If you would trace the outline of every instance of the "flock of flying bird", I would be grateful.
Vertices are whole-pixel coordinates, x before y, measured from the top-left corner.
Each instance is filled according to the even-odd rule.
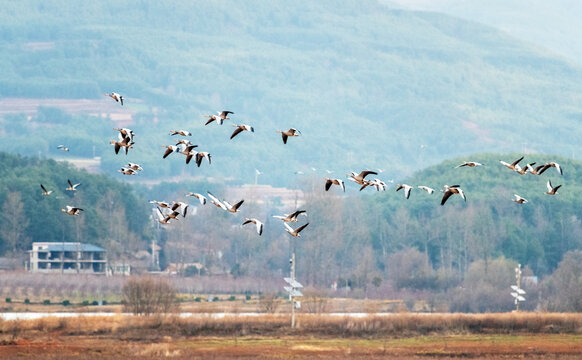
[[[162,156],[163,160],[174,153],[185,155],[185,163],[189,164],[193,158],[199,168],[205,158],[210,166],[212,157],[210,153],[194,150],[199,146],[186,139],[181,138],[173,145],[162,145],[165,150]],[[149,202],[156,205],[153,211],[156,221],[162,224],[167,224],[187,215],[189,204],[179,201],[168,202],[153,200]],[[558,163],[552,162],[534,167],[535,163],[528,163],[523,167],[519,165],[524,156],[510,163],[499,160],[502,165],[519,174],[524,175],[528,173],[534,175],[540,175],[553,166],[560,175],[564,175],[562,169]],[[387,187],[385,182],[377,178],[370,180],[366,178],[370,175],[378,175],[376,171],[364,170],[359,173],[353,172],[346,174],[347,178],[360,186],[360,191],[369,186],[374,188],[378,191],[385,191]],[[201,205],[205,205],[208,201],[223,210],[234,214],[239,212],[244,200],[231,204],[225,200],[220,200],[211,193],[207,191],[207,197],[199,193],[191,193],[185,195],[198,199]],[[135,133],[129,128],[114,128],[118,133],[117,140],[110,140],[116,154],[123,148],[126,154],[133,148]],[[290,214],[272,216],[283,221],[285,231],[295,237],[300,237],[300,232],[310,224],[308,222],[294,229],[288,224],[298,222],[299,215],[306,215],[306,210],[298,210]],[[445,204],[450,197],[457,194],[466,202],[466,195],[459,185],[444,185],[442,191],[441,206]],[[224,110],[216,114],[204,115],[207,119],[205,126],[215,122],[222,125],[225,120],[230,120],[229,115],[235,113]],[[139,164],[129,163],[117,171],[125,175],[134,175],[143,170]],[[343,180],[338,178],[325,178],[325,191],[329,191],[333,185],[339,186],[345,193],[345,184]],[[254,128],[246,124],[233,124],[234,130],[230,137],[232,139],[245,131],[254,132]],[[287,130],[279,130],[283,143],[287,144],[288,138],[301,135],[300,131],[294,128]],[[264,223],[255,218],[246,218],[241,225],[254,224],[259,235],[263,233]],[[403,190],[406,200],[410,197],[413,186],[406,184],[396,184],[396,191]],[[83,209],[67,205],[62,211],[69,215],[79,215]],[[186,130],[170,130],[170,136],[190,137],[192,133]],[[547,195],[555,195],[562,185],[554,186],[547,180]],[[472,161],[466,161],[455,168],[483,166],[483,164]],[[113,92],[106,95],[123,105],[124,97]],[[515,193],[512,201],[520,204],[524,204],[529,201]],[[417,188],[433,194],[436,190],[420,184]],[[74,191],[81,184],[73,184],[68,180],[69,187],[65,190]],[[42,195],[47,196],[52,194],[41,183]],[[58,148],[64,151],[70,151],[67,147],[59,144]]]
[[[199,168],[204,158],[210,166],[212,159],[211,153],[195,150],[199,146],[186,139],[180,138],[172,145],[162,145],[165,150],[161,158],[165,159],[173,153],[185,154],[185,161],[188,165],[193,158]],[[153,211],[156,221],[162,224],[167,224],[180,218],[185,218],[188,212],[189,204],[181,201],[174,201],[170,202],[153,200],[149,202],[156,205]],[[211,193],[207,191],[207,197],[201,194],[191,192],[187,195],[198,199],[201,205],[205,205],[208,201],[223,210],[233,213],[238,213],[244,199],[232,204],[225,200],[220,200]],[[126,155],[134,148],[134,131],[128,128],[112,128],[118,132],[116,140],[110,140],[110,144],[114,146],[115,155],[123,148]],[[304,224],[294,229],[287,223],[298,222],[298,215],[306,215],[306,210],[298,210],[293,213],[274,217],[283,220],[284,230],[294,237],[300,237],[300,233],[309,223]],[[215,122],[222,125],[225,120],[230,120],[229,115],[235,113],[224,110],[216,114],[204,115],[207,119],[205,126]],[[117,171],[124,175],[135,175],[144,169],[138,164],[129,163]],[[298,137],[301,133],[298,129],[291,128],[287,130],[278,130],[285,145],[289,137]],[[233,124],[234,130],[230,137],[232,139],[244,131],[254,132],[254,128],[246,124]],[[241,225],[254,224],[259,235],[263,233],[264,223],[255,218],[246,218]],[[71,216],[79,215],[84,209],[67,205],[62,211]],[[170,130],[170,136],[178,135],[184,137],[192,136],[192,132],[181,130]],[[114,92],[104,95],[110,97],[123,106],[124,98],[120,94]],[[69,186],[66,190],[75,191],[80,184],[73,185],[69,179]],[[49,196],[53,190],[48,191],[41,183],[42,195]],[[60,144],[57,148],[64,151],[70,151],[67,147]]]

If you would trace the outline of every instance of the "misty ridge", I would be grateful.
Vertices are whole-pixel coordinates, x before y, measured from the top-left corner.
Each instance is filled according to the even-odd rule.
[[[300,1],[292,4],[251,2],[100,4],[25,1],[4,6],[0,35],[0,151],[0,204],[3,210],[0,233],[2,255],[24,261],[33,241],[78,241],[105,247],[111,262],[130,263],[136,273],[152,270],[150,245],[154,239],[160,248],[159,269],[182,263],[180,275],[275,279],[287,274],[291,239],[275,216],[305,208],[309,225],[297,240],[297,276],[305,284],[333,297],[332,285],[355,297],[420,299],[453,311],[508,311],[514,307],[508,288],[514,281],[513,270],[519,262],[531,280],[525,309],[581,310],[568,300],[579,295],[580,284],[564,283],[564,277],[578,270],[582,235],[579,170],[582,68],[547,50],[492,27],[438,13],[404,10],[376,0],[350,3]],[[240,214],[229,214],[185,196],[191,191],[218,194],[223,198],[257,184],[302,194],[294,200],[246,198]],[[191,215],[161,227],[152,220],[152,200],[190,202]],[[174,153],[162,160],[163,148],[184,137],[212,155],[212,161],[186,164],[182,155]],[[515,174],[498,163],[525,156],[521,164],[559,162],[564,175],[551,168],[539,176]],[[345,174],[368,169],[388,185],[386,190],[362,189],[348,181]],[[136,133],[133,148],[116,154],[109,141],[117,138],[116,127],[129,127]],[[461,184],[468,200],[452,197],[444,207],[439,205],[444,185]],[[223,125],[206,123],[205,115],[226,109],[233,112]],[[133,176],[124,176],[117,171],[128,162],[140,163],[144,170]],[[251,226],[241,227],[246,216],[263,220],[265,229],[260,237]],[[73,203],[85,209],[78,217],[64,218],[60,208]],[[324,189],[325,177],[344,179],[346,189]],[[279,130],[300,129],[301,135],[283,144]],[[83,184],[74,196],[63,191],[67,178]],[[562,186],[557,197],[544,195],[547,180]],[[415,186],[409,199],[395,190],[397,182]],[[238,124],[250,124],[254,128],[229,139]],[[41,197],[39,183],[56,190],[52,197]],[[469,159],[485,164],[476,168],[455,168]],[[114,91],[124,95],[123,105],[103,95]],[[530,200],[520,206],[511,200],[516,193]],[[171,136],[170,130],[189,130],[193,136]],[[90,173],[76,168],[86,161],[94,161]],[[431,195],[417,189],[424,184],[437,190]],[[201,265],[195,272],[188,264]]]

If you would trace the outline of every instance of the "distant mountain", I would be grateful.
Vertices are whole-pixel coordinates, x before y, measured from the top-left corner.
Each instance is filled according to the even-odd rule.
[[[401,178],[427,166],[449,158],[484,152],[534,152],[576,157],[580,152],[582,108],[582,69],[490,27],[435,13],[393,10],[375,1],[345,2],[311,1],[265,3],[261,1],[94,3],[71,1],[41,2],[31,0],[8,4],[0,10],[3,20],[0,28],[0,95],[5,103],[12,98],[58,98],[111,100],[102,96],[114,90],[125,96],[124,109],[131,110],[137,145],[127,155],[115,155],[108,141],[115,138],[110,119],[76,113],[72,116],[49,107],[32,117],[4,113],[0,126],[0,149],[27,154],[41,150],[56,156],[56,145],[71,141],[82,156],[102,156],[102,169],[110,174],[128,159],[148,165],[141,179],[193,177],[238,183],[253,183],[256,169],[261,170],[260,182],[274,185],[295,186],[300,180],[297,171],[327,176],[327,169],[340,176],[351,170],[382,168],[394,178]],[[174,142],[168,130],[185,128],[193,133],[191,140],[213,155],[212,165],[187,166],[179,153],[162,160],[163,146]],[[233,110],[230,123],[204,125],[204,115],[221,110]],[[241,134],[229,141],[233,123],[249,123],[256,132]],[[284,144],[276,130],[299,129],[303,135]],[[37,144],[40,149],[13,145],[18,144]]]
[[[565,0],[546,1],[542,0],[516,0],[512,1],[494,0],[487,1],[471,0],[385,0],[384,3],[391,7],[398,7],[411,10],[433,11],[472,21],[479,22],[500,29],[517,38],[537,45],[565,57],[570,61],[582,64],[582,32],[579,25],[582,12],[582,5],[579,1]]]

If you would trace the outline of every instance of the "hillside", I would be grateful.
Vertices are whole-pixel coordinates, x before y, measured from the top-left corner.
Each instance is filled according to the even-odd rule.
[[[0,27],[0,95],[5,103],[14,98],[89,99],[103,101],[104,112],[112,111],[110,100],[102,95],[115,90],[127,98],[123,110],[131,113],[132,127],[137,133],[135,150],[127,157],[114,155],[108,141],[116,137],[112,120],[86,114],[72,113],[45,106],[36,115],[2,114],[0,149],[30,155],[40,152],[61,157],[55,146],[66,142],[76,153],[69,156],[102,156],[102,170],[111,174],[128,160],[148,166],[138,179],[195,178],[238,184],[254,182],[256,168],[263,172],[260,182],[281,186],[296,186],[300,180],[294,173],[315,168],[319,176],[325,176],[328,169],[338,176],[364,168],[383,168],[389,177],[398,179],[445,159],[481,152],[534,152],[576,157],[579,152],[582,76],[581,69],[491,28],[439,14],[391,9],[374,1],[347,3],[301,1],[292,4],[224,1],[207,3],[157,2],[146,1],[138,4],[61,1],[42,3],[30,0],[5,5],[0,11],[4,20]],[[215,156],[211,166],[204,168],[187,167],[178,156],[161,161],[162,146],[175,140],[165,133],[177,127],[193,131],[192,141]],[[233,122],[253,124],[256,132],[228,140],[233,128],[228,124],[204,126],[204,115],[224,109],[234,111]],[[302,136],[284,145],[276,131],[293,127],[301,130]],[[29,146],[15,147],[14,143],[35,144],[34,149]]]
[[[0,153],[0,206],[2,213],[0,220],[0,253],[24,260],[32,242],[58,241],[91,243],[102,246],[108,250],[110,260],[114,261],[138,250],[145,249],[148,240],[151,236],[149,213],[149,207],[139,200],[129,185],[113,180],[110,176],[92,175],[75,169],[65,163],[4,153]],[[62,212],[67,205],[84,209],[79,216],[70,216]],[[79,185],[76,191],[65,190],[68,186],[67,180]],[[42,196],[41,184],[50,192],[49,196]]]

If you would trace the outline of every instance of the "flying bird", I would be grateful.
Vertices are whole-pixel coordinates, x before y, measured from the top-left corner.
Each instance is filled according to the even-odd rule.
[[[144,169],[138,164],[129,162],[128,165],[129,168],[135,171],[141,171]]]
[[[207,152],[197,152],[196,155],[196,161],[197,167],[200,167],[201,164],[203,159],[205,158],[207,159],[209,164],[211,164],[211,154]]]
[[[302,133],[300,131],[294,128],[290,128],[289,130],[285,131],[278,130],[277,133],[281,133],[283,142],[285,145],[289,136],[290,137],[300,136],[298,135]]]
[[[124,175],[135,175],[137,174],[136,170],[130,169],[132,168],[123,167],[119,170],[116,170],[119,172],[123,174]]]
[[[149,202],[153,204],[157,204],[159,207],[164,208],[169,208],[171,207],[169,203],[164,201],[160,201],[152,200],[150,201]]]
[[[67,205],[66,204],[66,209],[61,209],[61,211],[67,213],[65,214],[73,216],[75,215],[79,215],[81,211],[85,211],[81,208],[74,207]]]
[[[129,138],[129,142],[132,143],[133,143],[133,139],[135,135],[133,131],[134,130],[132,130],[128,128],[113,128],[113,130],[119,131],[119,134],[118,135],[121,141],[122,140],[126,138]]]
[[[262,235],[263,230],[263,226],[264,226],[262,222],[254,218],[245,218],[245,220],[242,224],[242,225],[246,225],[247,224],[252,223],[256,225],[256,230],[260,237],[260,235]]]
[[[427,186],[421,185],[422,186],[417,186],[417,188],[418,188],[425,191],[430,194],[433,194],[435,190]]]
[[[115,100],[115,101],[121,103],[119,104],[123,105],[124,97],[119,94],[115,92],[111,92],[110,94],[105,94],[105,96],[108,96]]]
[[[352,171],[350,174],[346,174],[349,180],[350,180],[360,185],[364,185],[360,188],[360,191],[364,189],[366,186],[370,185],[366,180],[365,182],[365,177],[371,174],[377,175],[377,172],[366,170],[364,170],[358,174]]]
[[[328,191],[331,187],[332,185],[336,185],[340,186],[343,190],[345,193],[345,185],[343,180],[339,179],[334,179],[326,178],[325,186],[325,190]]]
[[[524,204],[528,202],[526,199],[516,194],[514,194],[514,198],[511,200],[519,204]]]
[[[201,194],[197,193],[190,192],[185,196],[189,196],[197,198],[200,202],[200,204],[205,205],[207,201],[206,197]]]
[[[170,130],[170,135],[174,136],[175,135],[188,136],[192,136],[191,132],[190,132],[186,130]]]
[[[464,167],[474,167],[480,166],[484,165],[478,162],[470,161],[464,161],[463,163],[455,167],[455,168]]]
[[[187,209],[188,211],[189,204],[188,204],[184,202],[173,202],[171,209],[180,213],[185,218],[187,214]]]
[[[459,185],[447,186],[449,185],[444,185],[444,191],[442,190],[440,191],[444,192],[444,193],[443,197],[441,201],[441,205],[442,207],[451,195],[458,194],[465,200],[466,203],[466,197],[463,191],[460,187]]]
[[[163,159],[167,158],[171,153],[180,151],[178,146],[170,145],[164,145],[160,146],[167,149],[166,150],[163,156]]]
[[[227,211],[234,213],[239,212],[239,207],[243,204],[244,200],[241,200],[233,205],[224,200],[223,199],[223,203],[225,206]]]
[[[546,186],[547,184],[547,189],[548,191],[544,193],[546,194],[549,195],[556,195],[558,190],[562,185],[560,185],[553,187],[550,180],[548,180]]]
[[[156,207],[153,211],[155,218],[156,216],[156,221],[157,221],[162,224],[168,224],[171,219],[173,219],[177,220],[177,212],[173,212],[170,214],[164,214],[164,212],[158,207]]]
[[[500,163],[505,166],[511,170],[515,171],[516,169],[516,167],[521,160],[523,160],[524,156],[521,157],[510,164],[504,161],[500,160]]]
[[[228,120],[231,119],[227,116],[230,114],[235,114],[231,111],[224,110],[224,111],[216,113],[218,114],[216,115],[204,115],[204,116],[209,118],[205,124],[206,125],[214,121],[216,121],[221,125],[223,124],[224,120]]]
[[[41,187],[43,192],[42,193],[43,196],[49,196],[53,191],[54,190],[47,191],[47,189],[42,185],[44,184],[40,184],[40,188]]]
[[[298,216],[301,215],[307,216],[306,211],[307,210],[298,210],[294,212],[293,213],[284,215],[285,216],[273,215],[274,218],[282,219],[281,220],[286,223],[289,222],[297,222],[298,220]]]
[[[563,175],[563,172],[561,167],[558,163],[554,162],[549,162],[551,163],[546,163],[543,168],[540,172],[540,174],[547,169],[551,167],[554,167],[560,175]]]
[[[112,140],[110,140],[110,144],[114,145],[115,154],[118,154],[120,149],[123,148],[125,149],[125,153],[127,156],[129,148],[133,148],[133,142],[131,142],[130,137],[122,137],[120,134],[120,138],[118,141]]]
[[[396,184],[396,191],[400,191],[398,190],[404,189],[405,198],[408,199],[409,199],[412,187],[412,186],[405,184]]]
[[[252,126],[244,124],[238,125],[234,125],[232,126],[237,128],[235,129],[230,137],[230,139],[233,139],[235,136],[244,131],[247,131],[254,132],[254,128]]]
[[[287,231],[291,236],[296,237],[300,237],[300,234],[299,234],[303,229],[309,225],[309,223],[307,223],[301,226],[296,229],[294,229],[286,223],[284,223],[285,227],[285,231]]]
[[[80,184],[81,183],[73,184],[72,183],[69,179],[67,180],[69,185],[65,190],[70,191],[76,191],[76,189]]]

